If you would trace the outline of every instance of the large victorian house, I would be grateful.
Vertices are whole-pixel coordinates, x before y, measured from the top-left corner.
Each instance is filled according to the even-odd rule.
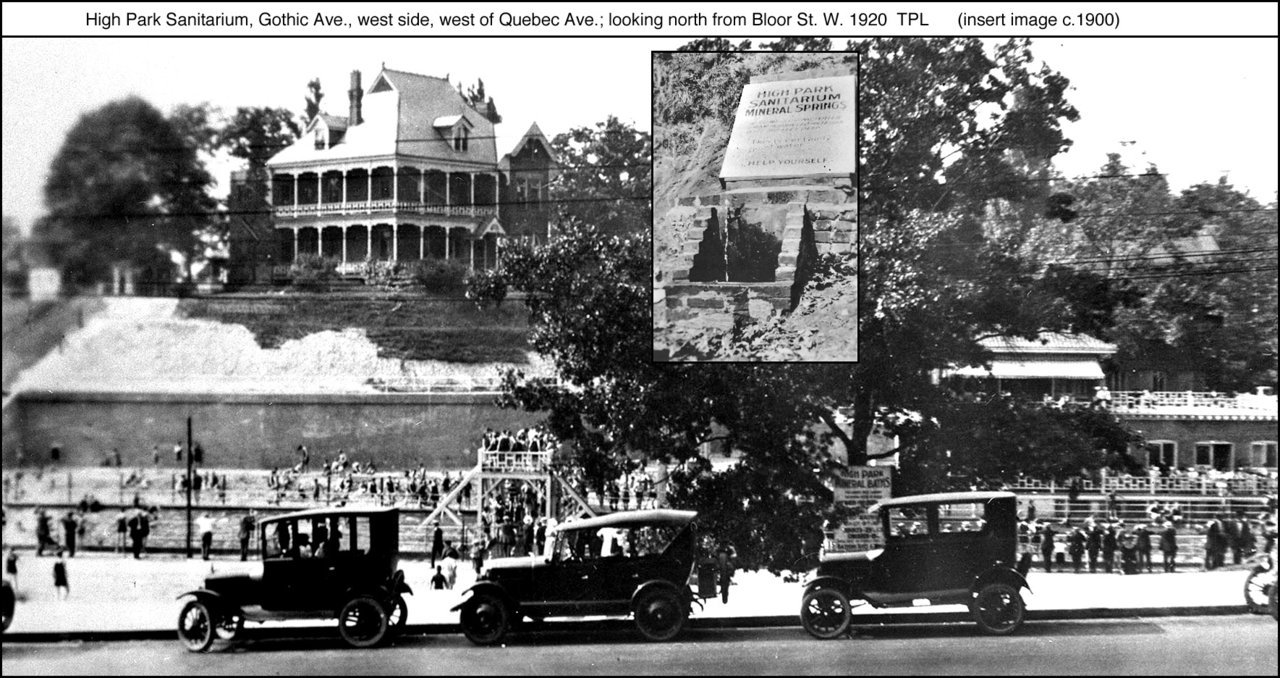
[[[358,275],[365,261],[411,262],[429,258],[454,259],[473,269],[497,266],[502,237],[537,237],[547,233],[546,189],[557,169],[550,143],[534,123],[509,155],[498,158],[494,126],[501,121],[491,100],[481,109],[472,105],[445,79],[383,68],[364,91],[359,71],[352,72],[348,116],[316,115],[300,139],[269,160],[272,243],[262,243],[267,229],[240,221],[257,241],[250,256],[257,271],[269,268],[278,279],[299,256],[310,253],[339,260],[341,274]],[[259,274],[246,271],[256,281],[265,282]]]

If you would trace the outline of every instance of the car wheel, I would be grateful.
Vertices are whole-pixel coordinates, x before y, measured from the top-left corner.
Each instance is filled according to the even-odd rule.
[[[365,648],[375,646],[385,638],[388,628],[388,616],[385,608],[376,598],[362,595],[351,600],[344,605],[339,616],[339,632],[344,641],[352,647]]]
[[[6,585],[3,589],[3,598],[0,602],[0,612],[2,612],[2,619],[0,619],[0,632],[7,631],[13,620],[16,600],[16,597],[12,589]]]
[[[244,626],[244,615],[238,610],[234,610],[227,613],[218,615],[215,621],[215,633],[217,638],[226,641],[232,641],[240,634]]]
[[[1280,611],[1277,606],[1277,589],[1280,588],[1280,583],[1273,583],[1271,587],[1269,605],[1271,614],[1275,620],[1280,621]]]
[[[1268,591],[1267,584],[1271,576],[1267,567],[1257,566],[1250,574],[1244,583],[1244,597],[1249,612],[1256,614],[1266,614],[1269,609]]]
[[[642,594],[635,604],[634,615],[637,627],[646,639],[652,641],[668,641],[680,633],[688,615],[686,609],[676,592],[666,589],[654,589]]]
[[[806,631],[815,638],[826,640],[838,637],[847,631],[851,622],[851,604],[847,596],[836,588],[825,587],[807,591],[802,600],[801,621]]]
[[[190,652],[205,652],[210,648],[214,640],[214,625],[212,613],[207,605],[202,602],[195,600],[187,603],[181,610],[178,621],[178,638]]]
[[[505,635],[510,624],[511,614],[503,600],[491,593],[477,592],[461,607],[460,623],[466,637],[476,645],[492,645],[498,643]]]
[[[394,635],[398,635],[404,632],[407,625],[407,604],[403,596],[397,595],[390,604],[389,609],[388,625],[390,632]]]
[[[970,611],[981,630],[991,635],[1008,635],[1018,630],[1024,621],[1025,613],[1025,606],[1019,591],[1011,585],[996,583],[983,586],[970,603]]]

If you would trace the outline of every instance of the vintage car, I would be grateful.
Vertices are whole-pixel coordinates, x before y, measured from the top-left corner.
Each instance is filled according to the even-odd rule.
[[[262,575],[228,574],[207,576],[204,587],[178,596],[191,599],[183,606],[178,621],[178,638],[191,652],[206,652],[216,639],[234,640],[245,622],[313,618],[337,618],[340,636],[352,647],[370,647],[403,630],[407,622],[407,608],[403,596],[412,593],[399,567],[399,510],[340,508],[297,512],[261,520],[259,527],[262,561]]]
[[[0,611],[4,615],[0,621],[0,632],[7,631],[13,619],[15,607],[16,598],[14,590],[8,580],[3,580],[3,586],[0,592]]]
[[[527,557],[490,559],[476,583],[465,592],[463,601],[452,609],[460,612],[460,622],[466,638],[479,645],[497,644],[514,624],[525,618],[536,621],[555,616],[606,615],[621,616],[632,615],[642,636],[655,642],[672,639],[682,630],[696,595],[688,584],[696,563],[696,540],[692,523],[697,512],[663,509],[618,512],[559,525],[549,534],[545,554]]]
[[[1002,635],[1014,633],[1024,621],[1025,609],[1020,590],[1028,587],[1024,573],[1015,568],[1017,533],[1016,497],[1013,493],[988,491],[929,494],[888,499],[872,506],[869,511],[878,514],[885,547],[865,552],[824,554],[806,582],[801,609],[801,620],[805,630],[818,639],[832,639],[849,631],[855,606],[868,605],[875,608],[929,604],[965,604],[983,632]]]

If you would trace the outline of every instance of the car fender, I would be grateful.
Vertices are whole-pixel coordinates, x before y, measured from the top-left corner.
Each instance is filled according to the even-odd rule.
[[[399,582],[396,587],[395,590],[396,593],[405,593],[403,594],[413,595],[413,592],[411,588],[407,583],[403,582]]]
[[[830,576],[825,576],[806,583],[803,595],[807,595],[810,591],[820,588],[834,588],[842,592],[847,596],[852,593],[853,587],[847,580],[838,577]]]
[[[202,588],[184,592],[175,598],[179,600],[186,597],[194,597],[203,602],[207,601],[220,603],[227,601],[223,594],[208,589]]]
[[[975,577],[970,588],[971,593],[975,593],[988,583],[1004,583],[1012,586],[1017,589],[1025,588],[1030,592],[1030,587],[1025,577],[1014,569],[1006,566],[995,566]]]
[[[669,581],[660,579],[655,579],[646,581],[638,585],[631,596],[629,606],[633,609],[641,596],[652,590],[667,590],[673,592],[683,603],[687,610],[690,604],[692,597],[692,593],[688,586],[681,587],[676,585]]]
[[[515,607],[511,598],[502,586],[493,582],[479,582],[466,589],[461,595],[463,600],[449,610],[452,611],[458,611],[466,604],[467,600],[475,594],[482,592],[491,593],[505,602],[513,608]]]

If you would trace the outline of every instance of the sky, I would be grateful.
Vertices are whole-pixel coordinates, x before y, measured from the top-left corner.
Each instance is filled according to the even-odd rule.
[[[270,106],[302,111],[308,81],[319,76],[326,96],[322,106],[330,113],[345,115],[350,70],[362,70],[366,87],[381,66],[442,77],[471,86],[480,77],[505,120],[498,128],[498,154],[507,153],[534,120],[549,137],[576,127],[594,125],[612,114],[642,130],[650,130],[650,51],[675,49],[687,38],[501,38],[264,39],[54,38],[5,38],[3,45],[3,213],[25,229],[44,212],[42,193],[46,172],[64,137],[80,116],[112,100],[137,93],[165,112],[177,104],[208,101],[230,113],[238,106]],[[1174,191],[1227,174],[1231,182],[1266,204],[1277,199],[1277,41],[1273,39],[1211,38],[1043,38],[1032,41],[1032,53],[1072,80],[1068,98],[1082,118],[1063,127],[1075,145],[1054,163],[1067,177],[1095,174],[1110,152],[1121,151],[1127,164],[1144,169],[1151,162],[1167,175]],[[225,163],[211,167],[223,194],[232,165]]]

